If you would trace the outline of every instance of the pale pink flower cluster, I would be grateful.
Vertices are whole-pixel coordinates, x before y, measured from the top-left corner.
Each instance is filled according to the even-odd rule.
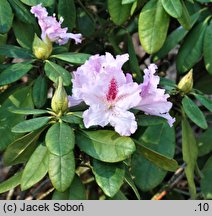
[[[141,110],[148,114],[161,116],[167,119],[170,126],[171,126],[175,120],[168,113],[172,106],[172,103],[167,101],[169,95],[165,94],[165,90],[157,88],[159,81],[159,77],[153,74],[156,72],[157,66],[152,63],[144,72],[144,82],[139,85],[135,82],[134,83],[130,74],[124,74],[122,70],[122,66],[129,58],[128,54],[119,55],[114,58],[110,53],[106,53],[106,55],[98,56],[100,55],[94,55],[73,73],[73,77],[72,81],[73,85],[73,95],[69,97],[70,106],[76,105],[83,101],[90,107],[83,113],[83,120],[86,128],[89,128],[90,126],[99,125],[103,127],[109,124],[114,127],[116,132],[123,136],[129,136],[135,132],[137,128],[137,123],[134,114],[128,110],[132,108]]]
[[[54,42],[60,45],[62,45],[67,43],[69,39],[74,39],[76,44],[79,43],[81,43],[81,39],[82,35],[80,34],[67,33],[68,28],[62,28],[61,25],[63,21],[63,20],[62,16],[59,21],[59,23],[56,19],[55,15],[51,16],[48,16],[48,12],[47,12],[46,8],[42,7],[42,6],[41,4],[34,6],[31,9],[31,13],[35,15],[34,16],[38,18],[38,22],[40,27],[42,31],[41,38],[45,41],[47,36],[51,42]]]

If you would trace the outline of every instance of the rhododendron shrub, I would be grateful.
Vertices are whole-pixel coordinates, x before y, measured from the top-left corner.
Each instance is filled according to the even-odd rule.
[[[0,175],[0,190],[1,198],[22,199],[195,199],[211,199],[212,192],[210,187],[212,162],[211,157],[211,118],[212,102],[207,95],[211,95],[211,58],[211,1],[170,1],[156,0],[144,1],[134,0],[96,0],[86,1],[62,0],[41,1],[35,0],[0,0],[0,146],[2,163]]]

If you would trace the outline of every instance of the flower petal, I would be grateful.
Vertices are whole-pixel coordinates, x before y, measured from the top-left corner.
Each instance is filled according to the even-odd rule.
[[[120,109],[116,109],[114,113],[110,115],[110,124],[114,127],[116,132],[123,136],[129,136],[134,133],[137,129],[137,121],[136,123],[134,114],[128,111],[124,111]]]
[[[91,107],[83,113],[83,121],[86,128],[89,128],[90,126],[99,125],[103,127],[107,125],[109,123],[108,119],[109,121],[108,115],[110,114],[106,111],[104,111],[104,107],[96,105],[95,105]]]

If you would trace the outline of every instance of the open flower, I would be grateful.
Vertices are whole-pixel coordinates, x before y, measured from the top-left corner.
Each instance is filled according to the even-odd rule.
[[[167,119],[170,126],[172,126],[175,121],[175,118],[172,118],[168,112],[169,112],[172,106],[171,102],[167,101],[168,96],[170,95],[166,94],[164,89],[160,89],[157,87],[159,83],[160,79],[158,75],[154,75],[156,71],[157,67],[155,64],[150,64],[148,68],[144,70],[145,75],[144,76],[144,82],[140,85],[141,91],[141,98],[140,102],[136,107],[136,108],[145,112],[145,114],[160,116]]]
[[[59,21],[59,23],[56,19],[55,14],[52,16],[48,16],[48,12],[47,12],[46,8],[42,7],[42,5],[40,4],[36,6],[33,6],[31,9],[31,13],[35,15],[34,16],[38,18],[38,22],[40,26],[42,31],[41,38],[45,41],[47,37],[51,42],[55,42],[60,45],[66,44],[67,43],[69,39],[74,39],[76,44],[79,43],[81,43],[81,39],[82,35],[81,34],[77,34],[67,33],[68,28],[62,28],[61,25],[63,21],[63,20],[62,16]]]
[[[73,85],[73,95],[77,100],[82,99],[86,104],[90,106],[88,110],[83,113],[84,123],[87,128],[94,125],[99,125],[103,127],[107,125],[107,124],[111,124],[119,134],[124,136],[128,136],[135,132],[137,128],[137,123],[136,123],[134,114],[128,111],[130,108],[134,107],[139,103],[140,99],[140,89],[138,84],[132,81],[132,79],[130,75],[125,76],[121,68],[124,62],[128,60],[128,54],[117,56],[115,60],[112,55],[108,53],[104,56],[99,56],[97,55],[90,58],[83,66],[79,67],[74,74]]]

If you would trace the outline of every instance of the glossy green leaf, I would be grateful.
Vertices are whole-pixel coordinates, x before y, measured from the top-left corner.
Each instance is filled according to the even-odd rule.
[[[18,108],[10,107],[8,110],[13,113],[23,115],[34,115],[45,114],[49,112],[46,110],[36,109],[22,108]]]
[[[138,149],[140,149],[141,150],[136,152],[140,152],[146,159],[150,161],[157,166],[167,171],[175,172],[179,166],[176,160],[173,159],[164,155],[160,154],[157,152],[147,147],[146,146],[146,145],[139,143],[139,145]]]
[[[191,127],[189,124],[189,123],[186,118],[183,118],[182,121],[182,147],[183,159],[186,164],[185,172],[188,181],[189,189],[191,196],[192,199],[195,199],[196,195],[196,188],[194,180],[194,171],[196,164],[198,152],[198,150],[195,138]]]
[[[19,0],[6,0],[9,2],[15,13],[15,16],[19,18],[18,19],[24,22],[25,23],[31,24],[35,24],[35,17],[31,14],[26,5],[25,5]],[[30,33],[28,32],[28,34],[32,34]],[[33,35],[34,37],[34,34]]]
[[[131,36],[128,33],[128,46],[129,58],[130,68],[132,71],[133,76],[136,81],[140,83],[141,82],[143,78],[142,79],[142,74],[138,61],[137,56],[136,56],[132,40]]]
[[[154,55],[154,61],[158,61],[157,60],[162,58],[166,56],[170,50],[171,50],[176,47],[179,42],[187,35],[189,31],[185,29],[181,26],[180,26],[169,34],[164,44],[160,50]],[[194,25],[199,17],[200,14],[198,12],[191,17],[192,19],[192,26]]]
[[[61,66],[53,62],[46,60],[45,66],[44,69],[46,74],[49,79],[56,83],[57,83],[58,78],[61,77],[62,77],[63,81],[63,85],[65,86],[69,86],[71,83],[71,76],[69,72]]]
[[[203,156],[210,153],[211,151],[212,153],[212,128],[208,128],[207,130],[200,135],[200,138],[199,136],[197,140],[198,150],[198,156]]]
[[[122,4],[129,4],[135,2],[137,0],[122,0]]]
[[[0,85],[4,85],[12,83],[18,80],[32,69],[34,67],[31,64],[27,63],[18,63],[16,64],[12,64],[14,65],[10,66],[2,72],[0,74]]]
[[[85,188],[80,179],[76,174],[70,186],[67,190],[63,192],[58,192],[60,191],[55,190],[53,194],[52,200],[85,200],[86,198],[86,193]]]
[[[211,100],[206,96],[198,94],[194,94],[194,95],[199,102],[204,106],[211,112],[212,112],[212,100]]]
[[[0,34],[0,46],[5,45],[7,42],[7,38],[8,34],[7,33],[5,34]],[[0,54],[0,63],[3,63],[5,60],[5,56],[1,56]],[[7,67],[4,68],[0,67],[0,70],[3,70],[7,68]],[[0,65],[4,67],[6,65],[4,64]]]
[[[2,55],[13,58],[20,58],[29,59],[33,57],[32,53],[28,50],[24,48],[21,48],[17,46],[11,45],[4,45],[0,46],[0,55]],[[18,63],[21,64],[25,64],[23,63]]]
[[[127,167],[125,170],[125,180],[130,187],[131,187],[135,194],[138,200],[142,199],[141,198],[139,193],[137,187],[136,187],[132,177]]]
[[[201,180],[200,184],[201,186],[201,190],[203,194],[205,199],[212,199],[212,183],[211,185],[212,179],[212,156],[211,156],[206,163],[202,171],[203,175],[204,175],[202,179]]]
[[[61,122],[60,122],[51,126],[46,135],[45,141],[48,149],[51,153],[56,155],[58,156],[62,156],[67,154],[72,150],[73,150],[75,143],[75,136],[72,128],[65,123]]]
[[[96,131],[83,131],[77,132],[76,141],[77,144],[80,148],[83,151],[94,158],[104,162],[110,162],[112,163],[121,161],[129,157],[135,150],[135,145],[131,138],[127,137],[123,137],[112,131],[106,130],[100,130]]]
[[[84,64],[86,60],[88,60],[90,56],[89,54],[79,53],[74,53],[68,52],[70,53],[64,53],[50,56],[53,58],[56,58],[70,63],[77,64]]]
[[[28,134],[19,138],[10,144],[7,148],[3,156],[4,163],[8,166],[26,162],[31,155],[32,153],[35,149],[37,145],[36,143],[43,129],[41,130],[35,131]]]
[[[25,190],[31,187],[38,182],[47,174],[48,168],[48,154],[47,149],[44,145],[40,144],[36,149],[31,156],[24,169],[23,174],[21,180],[21,189],[24,190]]]
[[[183,108],[186,114],[189,118],[192,121],[197,125],[202,128],[205,129],[208,127],[204,114],[202,112],[198,107],[189,97],[185,96],[182,101]]]
[[[68,189],[68,188],[71,184],[75,174],[75,164],[74,155],[72,151],[67,154],[62,156],[59,156],[49,153],[49,164],[48,171],[50,179],[55,189],[59,191],[59,192],[63,192]]]
[[[158,51],[163,45],[165,41],[167,34],[169,23],[169,16],[165,11],[162,5],[161,0],[150,0],[142,9],[142,10],[140,14],[139,19],[138,29],[140,41],[142,46],[147,53],[152,54]]]
[[[166,122],[166,120],[164,118],[156,116],[146,115],[139,115],[135,117],[137,118],[136,119],[139,126],[147,126],[158,125]]]
[[[161,183],[165,176],[167,172],[166,170],[174,170],[174,165],[176,168],[176,163],[172,159],[174,155],[175,149],[175,136],[174,129],[167,124],[162,124],[163,130],[161,134],[160,142],[158,144],[146,143],[139,140],[139,144],[143,144],[141,148],[137,145],[137,150],[135,154],[134,153],[131,161],[132,171],[131,169],[132,174],[135,178],[134,180],[137,186],[143,191],[147,191],[152,189]],[[170,167],[168,163],[172,164]],[[162,168],[159,167],[164,167]]]
[[[212,73],[212,46],[211,42],[212,34],[212,22],[210,22],[210,23],[207,27],[204,38],[203,50],[205,66],[207,70],[211,75]]]
[[[12,25],[13,17],[12,9],[11,9],[10,5],[7,0],[1,0],[0,7],[0,33],[7,33],[10,29]]]
[[[44,5],[44,7],[53,5],[55,2],[55,0],[20,0],[25,4],[31,6],[36,6],[34,5],[42,4],[43,7]]]
[[[95,32],[96,28],[95,30],[96,26],[95,21],[93,17],[88,11],[89,10],[83,9],[85,10],[78,8],[77,11],[77,27],[84,37],[92,37],[92,36]],[[89,29],[88,27],[89,25]]]
[[[96,181],[99,186],[104,192],[107,196],[112,197],[118,192],[120,188],[123,183],[125,174],[125,169],[123,163],[114,163],[116,164],[105,163],[97,160],[93,160],[93,166],[92,170],[95,176]]]
[[[122,0],[115,0],[117,1],[112,0],[108,0],[108,7],[109,13],[113,22],[118,25],[121,25],[129,18],[130,14],[131,5],[130,4],[126,4],[122,5]]]
[[[64,18],[64,22],[62,24],[63,27],[68,27],[68,30],[71,31],[75,25],[76,19],[76,10],[74,2],[74,0],[59,0],[58,3],[58,15],[59,17],[63,17]]]
[[[16,134],[12,132],[11,133],[11,128],[19,122],[24,120],[24,116],[11,113],[8,109],[10,107],[17,107],[22,108],[26,107],[29,108],[33,108],[33,104],[32,99],[30,87],[19,87],[18,89],[14,90],[10,93],[8,97],[1,106],[0,111],[0,118],[1,122],[0,127],[0,135],[1,139],[0,144],[0,150],[4,150],[7,146],[20,136],[20,134]]]
[[[48,88],[47,80],[45,76],[39,75],[41,76],[37,77],[33,86],[33,90],[32,93],[34,105],[39,108],[40,108],[44,106],[47,100]]]
[[[180,18],[182,15],[182,5],[180,0],[162,0],[162,4],[167,13],[171,16],[175,18]]]
[[[163,130],[163,126],[159,125],[152,125],[154,126],[150,126],[146,129],[141,138],[144,142],[149,143],[158,144],[160,141],[161,135]]]
[[[82,112],[73,112],[72,114],[68,114],[61,117],[61,119],[65,122],[73,124],[82,124],[83,122],[82,116]]]
[[[19,123],[12,128],[12,132],[17,133],[25,133],[33,131],[38,129],[44,126],[49,122],[50,118],[51,117],[37,117],[39,118],[35,118],[28,120],[23,121]]]
[[[180,23],[184,29],[189,30],[190,30],[192,26],[191,22],[191,18],[188,10],[183,0],[181,0],[182,6],[182,15],[179,19],[178,17],[179,24]]]
[[[12,189],[19,185],[21,180],[22,172],[23,171],[21,171],[17,173],[13,176],[8,179],[3,181],[3,182],[0,183],[0,193],[3,193]]]
[[[125,197],[124,193],[119,190],[112,198],[108,198],[111,200],[128,200],[126,196]]]
[[[34,30],[32,24],[25,23],[18,20],[15,20],[13,23],[13,30],[17,41],[23,48],[31,50],[32,48],[32,44],[34,37]],[[23,34],[24,31],[28,32],[26,33],[28,34]],[[32,57],[32,55],[30,52],[29,55],[30,56]],[[26,50],[25,51],[26,53]]]
[[[194,0],[201,3],[208,3],[212,2],[212,0]]]
[[[178,72],[181,73],[183,73],[191,69],[200,59],[202,55],[203,45],[203,41],[204,35],[206,28],[206,24],[204,23],[200,23],[192,29],[189,33],[184,42],[182,46],[180,47],[176,62]]]

